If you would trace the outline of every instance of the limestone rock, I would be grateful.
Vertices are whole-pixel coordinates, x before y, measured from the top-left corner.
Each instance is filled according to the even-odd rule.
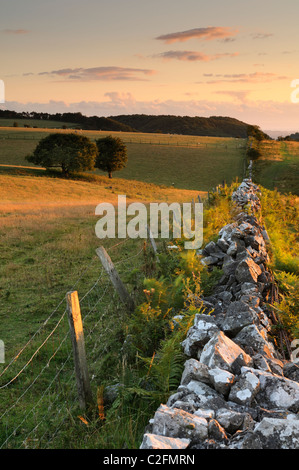
[[[213,419],[215,416],[215,412],[214,410],[204,409],[198,409],[194,414],[197,416],[204,418],[208,420],[209,419]]]
[[[236,279],[237,279],[239,283],[256,283],[258,279],[258,277],[262,272],[260,266],[253,261],[250,257],[247,257],[241,261],[236,268],[235,273]]]
[[[186,385],[193,380],[195,380],[208,384],[210,383],[209,371],[207,366],[201,363],[195,359],[191,359],[187,361],[186,360],[184,369],[181,380],[181,385]]]
[[[232,373],[228,372],[228,371],[217,368],[213,368],[215,369],[208,369],[208,375],[210,379],[210,381],[216,391],[224,396],[228,396],[229,393],[232,385],[234,383],[235,377]]]
[[[229,246],[226,252],[227,254],[227,255],[231,256],[235,256],[237,253],[237,249],[238,247],[236,242],[234,241],[232,241]]]
[[[269,357],[274,357],[275,352],[273,344],[267,340],[267,333],[265,329],[261,327],[259,328],[255,325],[248,325],[241,330],[234,339],[235,342],[246,350],[250,353],[260,353]]]
[[[182,450],[186,449],[189,445],[191,441],[187,439],[172,438],[153,434],[145,433],[143,439],[140,449],[148,449],[152,450],[159,449],[165,449]]]
[[[226,443],[228,442],[228,438],[224,428],[220,425],[218,421],[214,419],[213,419],[209,421],[208,428],[209,439],[214,439],[219,442]]]
[[[272,373],[251,368],[244,367],[242,371],[248,370],[254,374],[259,379],[260,387],[258,392],[255,397],[255,399],[259,406],[269,409],[287,409],[294,413],[299,412],[299,383]]]
[[[223,331],[227,334],[234,336],[246,326],[251,325],[254,323],[258,323],[259,319],[257,313],[247,304],[241,301],[237,301],[235,302],[231,302],[227,310],[224,322],[223,321],[222,327]]]
[[[195,394],[197,398],[199,404],[198,408],[205,409],[213,410],[217,410],[218,408],[225,407],[226,403],[223,397],[216,392],[213,388],[204,383],[195,381],[191,381],[186,387],[188,391]]]
[[[194,324],[194,326],[189,329],[186,339],[182,343],[185,354],[190,357],[196,357],[198,350],[204,347],[204,346],[219,329],[211,317],[207,315],[197,315]]]
[[[237,431],[247,429],[250,427],[254,427],[254,422],[249,413],[243,412],[239,412],[229,409],[219,409],[216,413],[216,418],[219,423],[229,434],[233,434]]]
[[[180,438],[189,439],[192,441],[206,439],[208,435],[208,425],[207,420],[178,409],[171,409],[164,405],[161,405],[154,415],[152,430],[153,434],[175,438]]]
[[[285,364],[283,368],[283,372],[284,376],[294,381],[299,382],[299,363],[289,362]]]
[[[211,339],[205,346],[202,351],[200,358],[200,362],[207,365],[210,368],[218,368],[226,370],[229,372],[233,372],[233,366],[236,361],[238,361],[239,366],[243,365],[247,365],[252,363],[251,357],[246,354],[240,347],[227,337],[223,332],[219,332],[214,335]]]
[[[225,256],[223,262],[222,268],[225,275],[228,276],[233,275],[235,272],[238,265],[238,263],[232,256],[226,255]]]
[[[284,419],[264,418],[255,428],[253,432],[247,435],[239,448],[242,449],[299,449],[299,419]]]
[[[260,382],[256,375],[249,371],[244,371],[241,375],[236,382],[232,387],[229,396],[229,400],[237,403],[243,405],[251,405],[255,397],[258,392],[260,386]]]

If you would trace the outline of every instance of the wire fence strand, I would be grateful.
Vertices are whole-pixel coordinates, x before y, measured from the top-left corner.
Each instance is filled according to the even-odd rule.
[[[43,323],[30,338],[2,372],[0,377],[19,362],[23,353],[33,347],[42,331],[45,336],[29,355],[24,364],[14,373],[12,378],[0,386],[1,391],[10,390],[9,394],[13,399],[6,399],[5,409],[0,410],[0,449],[9,447],[24,448],[30,448],[34,446],[41,448],[48,448],[60,432],[72,412],[78,405],[73,357],[68,323],[65,309],[56,322],[47,333],[43,330],[49,327],[50,321],[66,301],[65,296],[51,312]],[[98,344],[98,338],[110,332],[109,322],[106,326],[105,321],[111,308],[111,301],[114,297],[112,284],[102,267],[96,280],[80,299],[80,305],[82,309],[82,320],[86,333],[86,341],[90,342],[89,355],[93,356]],[[130,261],[138,258],[143,250],[143,246],[137,253],[126,257],[116,262],[116,266],[123,266],[123,273],[131,273]],[[99,257],[95,255],[71,288],[73,291]],[[115,248],[128,242],[128,238],[108,248],[110,252]],[[100,327],[100,336],[97,332]],[[50,340],[54,345],[51,347]],[[37,363],[38,367],[32,364]]]

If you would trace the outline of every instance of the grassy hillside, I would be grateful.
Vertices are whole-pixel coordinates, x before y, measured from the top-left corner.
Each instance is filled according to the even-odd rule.
[[[88,129],[132,132],[136,130],[110,118],[95,116],[88,117],[83,115],[79,112],[75,113],[57,113],[53,114],[33,112],[18,112],[7,110],[0,110],[0,127],[1,125],[1,120],[3,120],[2,126],[7,125],[12,126],[14,122],[18,123],[21,127],[28,125],[31,127],[35,126],[41,128],[45,127],[50,128],[54,127],[59,129],[63,126],[70,128]]]
[[[144,183],[119,179],[112,181],[99,176],[92,182],[28,175],[28,170],[20,169],[18,175],[0,174],[0,238],[1,260],[0,266],[1,338],[5,342],[6,364],[0,364],[0,384],[10,381],[45,339],[60,318],[65,308],[65,295],[70,290],[77,289],[80,299],[91,375],[100,376],[100,381],[113,381],[120,372],[119,349],[124,339],[126,313],[105,276],[96,282],[101,274],[101,263],[95,255],[95,249],[101,245],[106,247],[129,291],[138,284],[138,296],[143,295],[142,282],[146,270],[151,268],[153,262],[150,246],[145,249],[143,240],[98,239],[95,235],[95,225],[98,218],[94,214],[95,206],[102,201],[116,203],[118,194],[127,194],[128,201],[174,201],[189,202],[198,195],[197,191],[178,190]],[[77,407],[77,402],[72,360],[64,365],[71,352],[71,345],[67,336],[68,330],[67,318],[65,316],[50,340],[26,370],[9,388],[1,390],[0,417],[0,445],[9,437],[12,430],[24,420],[13,441],[9,441],[8,447],[35,447],[37,435],[33,430],[43,414],[43,425],[37,432],[44,445],[53,438],[55,447],[85,447],[85,425],[78,417],[82,412]],[[102,432],[102,442],[94,445],[105,448],[130,440],[130,446],[136,446],[135,425],[140,433],[148,418],[145,412],[138,422],[133,417],[112,426],[109,432]],[[62,437],[57,431],[61,426],[61,418],[73,402],[76,408],[71,432]],[[28,343],[37,330],[39,331],[26,350],[2,378],[2,372],[24,345]],[[42,375],[30,392],[20,399],[35,377]],[[63,365],[63,373],[53,384],[53,378]],[[49,367],[43,369],[45,359],[49,360]],[[97,387],[93,382],[93,390],[96,397]],[[13,406],[12,413],[5,414]],[[44,392],[52,384],[50,391]],[[51,319],[44,323],[51,314]]]
[[[233,118],[220,116],[213,116],[208,118],[202,117],[197,117],[166,115],[132,115],[112,116],[107,118],[96,116],[84,116],[80,112],[74,113],[58,113],[54,114],[33,112],[29,113],[24,112],[18,113],[14,111],[4,110],[0,110],[0,118],[10,118],[15,120],[28,118],[33,119],[39,119],[43,121],[49,120],[63,122],[70,122],[83,129],[106,130],[112,131],[158,133],[206,136],[229,137],[247,138],[248,133],[248,124]]]
[[[42,321],[47,314],[67,291],[83,269],[94,256],[96,248],[103,244],[108,248],[120,240],[99,240],[95,235],[95,224],[98,219],[95,215],[95,205],[104,202],[117,203],[117,194],[126,194],[128,203],[136,200],[146,202],[190,202],[199,195],[206,196],[198,191],[178,190],[132,181],[128,187],[128,181],[119,179],[112,182],[105,177],[98,177],[96,182],[76,181],[48,177],[28,176],[25,170],[23,175],[0,175],[0,232],[1,264],[0,271],[1,325],[1,337],[10,347],[7,351],[7,361],[11,359],[22,340],[32,328],[31,322],[24,324],[22,319],[31,317],[33,323]],[[124,249],[113,253],[113,257],[121,258],[136,252],[136,245],[142,246],[143,242],[132,240]],[[15,315],[16,323],[14,327],[15,340],[8,336],[11,329],[11,314]],[[100,268],[99,262],[88,275],[95,278]],[[81,285],[84,294],[84,281]]]
[[[290,192],[299,196],[299,187],[298,183],[299,179],[299,142],[283,141],[263,141],[260,146],[261,156],[258,160],[254,162],[254,169],[253,178],[255,182],[271,190],[277,189],[279,192],[286,193]]]
[[[128,115],[112,116],[113,119],[134,128],[140,132],[154,132],[189,135],[224,137],[232,137],[247,138],[247,132],[248,124],[233,118],[227,117],[215,116],[207,118],[201,117],[178,116],[166,115],[140,115]]]
[[[228,183],[232,182],[236,177],[242,178],[244,169],[245,141],[241,139],[206,137],[184,136],[173,136],[154,134],[123,133],[109,132],[109,134],[120,137],[126,143],[128,150],[128,164],[126,168],[119,172],[114,173],[113,179],[123,178],[142,181],[185,189],[207,191],[220,183],[224,180]],[[34,150],[39,140],[54,131],[35,129],[6,129],[0,130],[0,165],[33,166],[25,160],[25,156]],[[81,131],[92,140],[105,136],[108,132]],[[99,169],[96,174],[103,174]]]
[[[68,128],[75,128],[79,127],[76,124],[67,122],[62,122],[51,120],[28,119],[23,118],[21,119],[15,118],[17,119],[9,118],[0,118],[0,127],[18,127],[22,128],[26,126],[33,127],[42,128],[59,129],[65,126]],[[14,125],[17,124],[17,126]]]

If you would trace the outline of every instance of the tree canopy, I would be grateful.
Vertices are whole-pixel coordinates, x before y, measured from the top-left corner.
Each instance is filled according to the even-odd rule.
[[[98,153],[96,160],[95,166],[103,171],[108,173],[109,178],[112,178],[112,172],[120,170],[126,166],[127,160],[127,148],[123,141],[119,138],[116,138],[111,136],[107,136],[107,137],[99,139],[96,142]]]
[[[29,162],[49,168],[60,167],[64,176],[69,176],[69,174],[73,172],[93,170],[95,165],[95,161],[97,156],[97,146],[85,136],[72,133],[62,134],[64,133],[53,133],[42,139],[37,146],[32,155],[27,156],[26,158]]]
[[[267,140],[271,140],[271,138],[265,133],[261,130],[259,126],[255,125],[248,125],[247,130],[248,137],[252,137],[258,141]]]

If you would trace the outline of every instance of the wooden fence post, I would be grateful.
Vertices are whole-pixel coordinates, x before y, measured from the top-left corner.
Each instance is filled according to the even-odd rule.
[[[133,300],[127,290],[120,278],[120,277],[114,266],[112,261],[105,249],[105,248],[101,246],[96,251],[97,256],[99,257],[105,270],[109,277],[112,283],[119,295],[122,301],[127,307],[131,311],[135,310],[135,305]]]
[[[80,407],[83,411],[90,407],[93,403],[87,364],[85,348],[84,336],[82,319],[79,300],[77,291],[67,292],[67,307],[70,333],[73,349],[74,361],[78,394]]]
[[[158,256],[157,247],[155,241],[155,240],[152,233],[150,228],[148,224],[147,226],[147,230],[148,236],[150,239],[150,240],[153,250],[154,251],[157,263],[160,263],[160,260]]]

